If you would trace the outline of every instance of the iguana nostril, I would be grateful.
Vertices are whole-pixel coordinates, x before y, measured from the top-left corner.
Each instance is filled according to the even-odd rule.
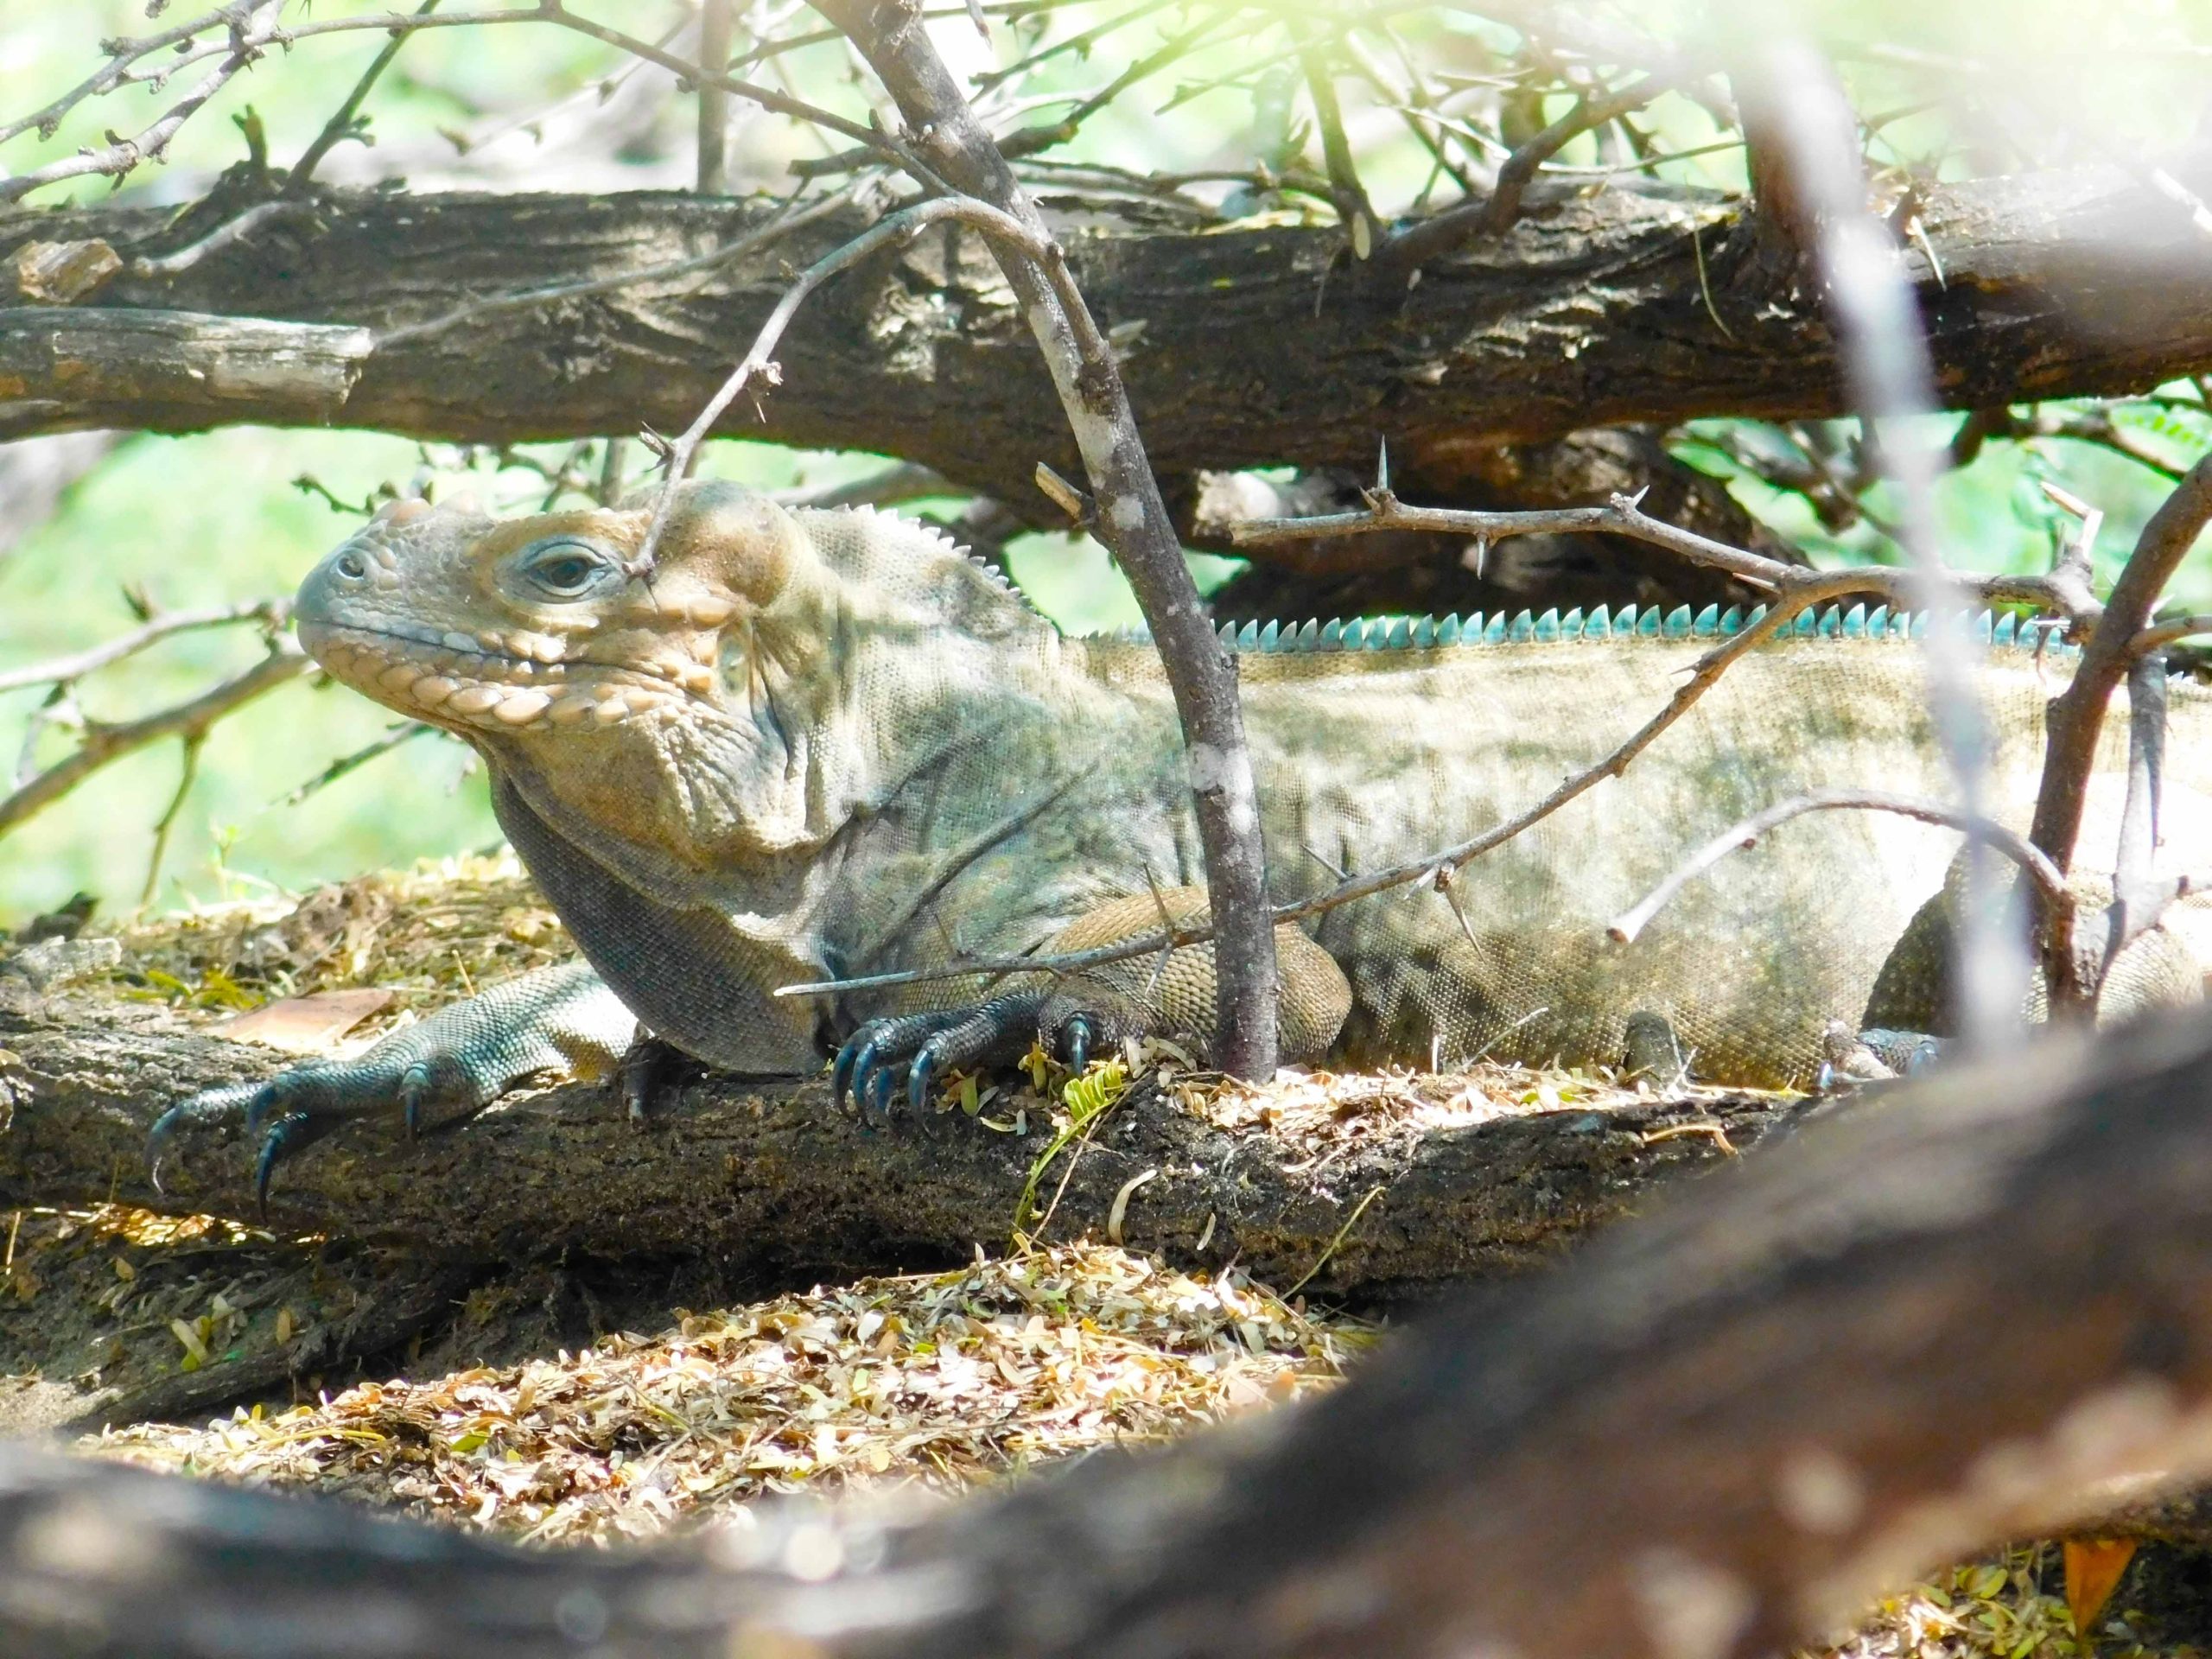
[[[359,552],[348,551],[340,555],[335,562],[335,569],[340,575],[350,580],[359,581],[365,579],[367,574],[366,563]]]

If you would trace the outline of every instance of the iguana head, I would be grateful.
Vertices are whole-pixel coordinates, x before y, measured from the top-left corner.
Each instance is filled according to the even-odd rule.
[[[763,856],[818,847],[893,789],[917,747],[938,748],[974,723],[929,712],[945,697],[998,698],[1006,641],[1052,632],[1020,599],[934,531],[891,517],[840,512],[787,512],[771,500],[724,482],[692,481],[676,498],[648,575],[634,563],[651,521],[652,501],[499,521],[461,505],[392,504],[318,565],[301,587],[295,614],[302,645],[335,677],[392,709],[465,734],[543,820],[663,891],[694,902],[718,873],[759,870]]]
[[[302,644],[334,677],[401,712],[468,735],[502,739],[606,729],[639,718],[722,705],[720,663],[724,631],[766,608],[785,588],[797,544],[791,520],[766,499],[725,486],[692,486],[677,498],[650,578],[631,573],[651,516],[650,505],[493,520],[468,505],[394,501],[313,570],[299,591],[296,616]]]

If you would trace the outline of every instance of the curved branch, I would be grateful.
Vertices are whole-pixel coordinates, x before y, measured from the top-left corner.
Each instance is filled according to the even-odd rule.
[[[2050,907],[2071,911],[2075,903],[2064,874],[2039,849],[1999,821],[1976,816],[1939,803],[1872,790],[1815,791],[1777,803],[1743,819],[1694,851],[1651,892],[1608,925],[1607,932],[1616,942],[1629,944],[1683,887],[1737,850],[1749,849],[1770,830],[1807,813],[1831,810],[1864,810],[1890,812],[1973,834],[2015,863],[2031,878]]]

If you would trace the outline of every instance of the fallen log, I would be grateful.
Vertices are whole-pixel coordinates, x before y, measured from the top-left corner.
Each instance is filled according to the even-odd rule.
[[[1006,1243],[1046,1139],[1036,1116],[1027,1135],[999,1132],[957,1115],[873,1127],[832,1109],[821,1079],[760,1082],[696,1072],[659,1101],[647,1127],[632,1127],[606,1088],[576,1084],[519,1098],[408,1144],[396,1124],[356,1125],[279,1170],[267,1217],[272,1229],[395,1242],[443,1261],[494,1262],[562,1255],[701,1255],[785,1282],[944,1262]],[[1304,1111],[1257,1107],[1227,1128],[1147,1087],[1134,1087],[1084,1144],[1065,1152],[1042,1175],[1040,1198],[1059,1192],[1046,1236],[1106,1235],[1191,1267],[1239,1262],[1262,1281],[1335,1297],[1391,1299],[1529,1268],[1670,1177],[1721,1161],[1789,1118],[1796,1106],[1774,1096],[1711,1092],[1661,1099],[1604,1088],[1555,1110],[1496,1103],[1469,1078],[1403,1078],[1324,1091]],[[194,1089],[269,1074],[281,1061],[269,1051],[192,1031],[164,1008],[86,996],[45,998],[0,983],[0,1203],[72,1205],[112,1200],[169,1211],[251,1214],[251,1154],[233,1128],[181,1135],[156,1186],[143,1156],[148,1129],[162,1110]],[[1498,1071],[1495,1086],[1535,1093],[1528,1075]]]

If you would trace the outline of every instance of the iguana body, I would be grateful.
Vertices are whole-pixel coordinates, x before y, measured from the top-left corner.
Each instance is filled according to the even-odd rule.
[[[385,512],[308,576],[296,610],[302,641],[334,675],[395,708],[457,729],[485,753],[502,826],[594,966],[646,1028],[706,1062],[756,1074],[811,1071],[863,1020],[967,1005],[1001,989],[969,978],[818,997],[776,997],[777,987],[1065,944],[1110,906],[1123,931],[1154,925],[1154,893],[1203,881],[1184,753],[1159,660],[1142,640],[1065,638],[990,572],[925,528],[869,512],[787,512],[729,486],[689,486],[648,579],[624,574],[648,519],[645,510],[576,512],[505,522],[414,503]],[[1320,955],[1285,931],[1288,1057],[1455,1066],[1476,1057],[1616,1063],[1631,1014],[1664,1014],[1707,1077],[1777,1085],[1808,1077],[1829,1020],[1856,1020],[1890,950],[1943,879],[1959,836],[1887,814],[1828,811],[1794,821],[1688,889],[1628,946],[1608,942],[1605,926],[1703,841],[1750,811],[1812,788],[1858,786],[1942,798],[1952,786],[1928,720],[1922,668],[1902,622],[1852,613],[1751,653],[1620,776],[1466,868],[1449,894],[1415,883],[1323,913],[1310,927]],[[1605,753],[1663,704],[1722,618],[1618,617],[1243,631],[1240,675],[1275,898],[1290,900],[1459,841],[1522,809]],[[1999,810],[2024,823],[2042,760],[2042,707],[2071,669],[2067,648],[2007,634],[1984,677]],[[2176,684],[2164,798],[2169,863],[2212,867],[2212,696]],[[1211,1002],[1204,947],[1179,952],[1168,976],[1140,961],[1058,990],[1203,1044]],[[2083,842],[2085,862],[2108,855],[2120,796],[2125,721],[2112,721]]]

